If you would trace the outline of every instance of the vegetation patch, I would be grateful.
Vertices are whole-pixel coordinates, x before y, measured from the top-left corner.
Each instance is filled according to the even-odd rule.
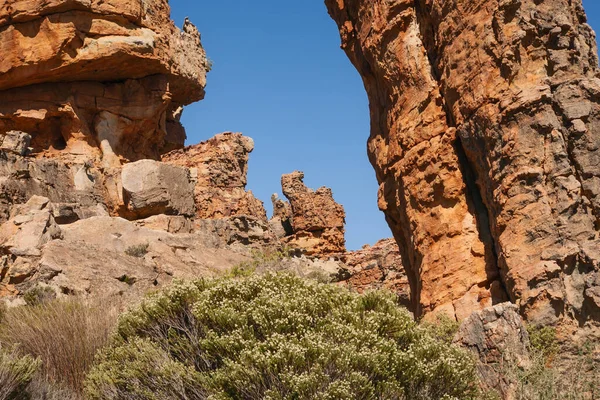
[[[30,356],[21,356],[14,350],[6,350],[0,347],[0,400],[13,400],[26,399],[25,395],[40,365],[39,361]]]
[[[360,296],[340,287],[302,279],[289,274],[267,274],[243,279],[203,280],[177,284],[162,292],[151,295],[136,309],[121,317],[113,343],[99,354],[96,365],[88,375],[85,391],[89,399],[384,399],[474,399],[477,395],[474,363],[470,355],[437,339],[430,329],[417,325],[407,311],[397,306],[395,295],[385,292],[374,292]]]
[[[23,298],[28,305],[32,306],[36,306],[41,305],[47,303],[56,299],[56,295],[55,291],[51,288],[47,286],[37,286],[27,291],[24,295]]]
[[[39,370],[23,396],[14,399],[60,399],[81,398],[85,376],[93,364],[95,355],[100,348],[106,346],[117,323],[118,308],[115,303],[104,299],[96,302],[89,302],[82,299],[74,298],[66,300],[55,300],[32,306],[25,306],[7,309],[0,327],[0,348],[12,348],[17,350],[24,360],[39,360]]]
[[[125,251],[126,254],[132,257],[138,258],[142,258],[148,253],[149,247],[149,243],[144,243],[146,244],[141,244],[137,245],[129,246]]]

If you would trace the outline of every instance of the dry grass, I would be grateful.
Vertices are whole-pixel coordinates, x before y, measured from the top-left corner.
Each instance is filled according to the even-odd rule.
[[[8,347],[17,346],[21,354],[33,356],[41,361],[40,375],[34,385],[35,392],[44,392],[44,398],[74,398],[73,395],[82,393],[85,376],[92,365],[97,351],[106,344],[117,322],[119,307],[115,302],[105,300],[92,302],[79,299],[64,299],[33,306],[27,306],[11,309],[6,312],[0,328],[0,344]],[[62,395],[50,394],[65,391]]]

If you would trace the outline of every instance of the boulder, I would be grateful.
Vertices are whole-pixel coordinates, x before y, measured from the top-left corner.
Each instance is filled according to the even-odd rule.
[[[485,389],[497,391],[506,400],[515,400],[515,386],[517,382],[510,381],[506,373],[507,369],[517,367],[523,368],[529,366],[530,362],[528,349],[529,345],[529,336],[525,327],[517,306],[510,303],[503,303],[474,313],[463,322],[453,340],[454,344],[458,345],[472,352],[478,359],[477,369]]]
[[[188,168],[192,171],[195,181],[195,188],[194,192],[198,218],[205,219],[225,218],[244,215],[254,217],[266,222],[267,218],[263,203],[254,197],[251,191],[246,191],[249,154],[255,149],[253,140],[238,133],[227,132],[218,135],[202,143],[195,145],[163,155],[162,161],[170,164]]]
[[[142,160],[137,162],[127,164],[123,167],[122,176],[123,197],[128,210],[137,217],[144,218],[160,214],[195,216],[195,207],[193,190],[194,186],[190,178],[190,173],[188,169],[150,160]]]

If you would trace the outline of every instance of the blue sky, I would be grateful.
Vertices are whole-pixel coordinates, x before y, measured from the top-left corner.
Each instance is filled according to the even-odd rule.
[[[241,132],[255,140],[255,151],[251,154],[248,189],[264,202],[270,216],[270,195],[281,191],[280,176],[298,169],[306,173],[305,184],[315,189],[321,186],[332,187],[336,201],[344,205],[347,215],[347,245],[349,249],[356,249],[391,235],[383,215],[377,208],[377,182],[366,153],[366,143],[370,130],[368,103],[361,79],[339,46],[340,42],[336,24],[330,19],[322,0],[309,0],[297,2],[274,0],[221,0],[217,1],[171,0],[172,16],[179,26],[187,15],[199,28],[204,46],[214,66],[208,78],[206,100],[187,107],[183,115],[183,122],[187,130],[189,144],[197,143],[224,131]],[[600,29],[600,5],[597,0],[583,0],[592,26]]]

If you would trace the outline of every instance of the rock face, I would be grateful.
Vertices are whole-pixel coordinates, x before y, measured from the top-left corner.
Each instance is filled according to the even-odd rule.
[[[196,200],[197,210],[196,217],[203,219],[211,219],[245,215],[257,217],[266,223],[267,219],[263,203],[255,198],[252,193],[246,191],[249,154],[254,150],[254,143],[252,139],[239,133],[226,132],[218,135],[205,142],[166,154],[162,157],[162,161],[169,164],[185,167],[190,169],[196,182],[194,194]]]
[[[407,1],[325,0],[330,12],[339,26],[344,50],[361,74],[370,100],[372,123],[369,152],[380,183],[380,204],[400,245],[412,290],[412,301],[418,315],[442,310],[463,319],[473,310],[510,298],[528,321],[597,330],[600,324],[600,245],[598,241],[600,137],[600,84],[594,34],[588,25],[580,0],[499,0]]]
[[[474,313],[462,323],[454,339],[454,343],[472,352],[477,356],[479,361],[477,366],[478,372],[486,389],[491,389],[499,393],[503,399],[510,400],[515,398],[515,382],[508,381],[503,370],[504,366],[525,367],[530,363],[528,345],[529,347],[529,337],[516,304],[504,303]]]
[[[283,175],[281,180],[283,193],[289,201],[292,217],[292,228],[293,234],[283,240],[293,247],[300,249],[308,255],[317,255],[326,256],[332,254],[337,254],[345,252],[345,239],[344,234],[345,212],[342,206],[334,201],[331,189],[323,187],[314,192],[303,184],[304,174],[297,171],[291,174]],[[278,204],[275,210],[280,209],[280,219],[288,214],[285,204]]]
[[[183,146],[185,135],[178,121],[181,106],[200,100],[204,95],[205,77],[208,66],[197,29],[187,20],[181,32],[170,19],[167,0],[72,0],[68,1],[24,0],[6,0],[0,11],[0,46],[3,56],[0,62],[0,136],[11,130],[23,131],[31,135],[33,151],[38,154],[60,150],[63,156],[94,158],[101,155],[107,165],[119,164],[120,160],[158,159],[161,153]]]
[[[360,293],[369,290],[386,289],[397,294],[400,304],[409,308],[411,307],[410,298],[410,288],[407,276],[402,263],[402,258],[397,244],[394,239],[385,239],[378,242],[373,246],[365,246],[362,250],[346,253],[341,259],[347,267],[341,273],[342,279],[340,282],[347,285]]]

